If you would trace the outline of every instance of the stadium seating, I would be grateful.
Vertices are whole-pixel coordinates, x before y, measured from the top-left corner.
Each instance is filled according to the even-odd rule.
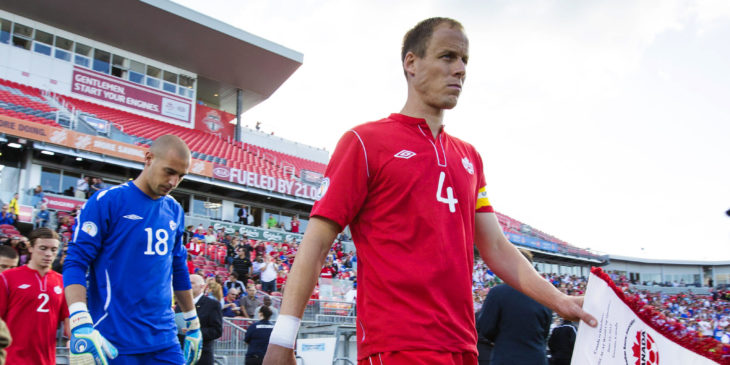
[[[193,157],[214,163],[267,175],[282,179],[291,179],[288,173],[293,172],[295,176],[299,176],[302,169],[323,173],[326,166],[317,162],[286,154],[262,147],[234,141],[229,141],[212,134],[163,122],[68,96],[54,95],[58,100],[77,110],[97,118],[106,120],[124,133],[137,138],[139,146],[147,146],[160,135],[169,133],[177,135],[187,143],[192,151]],[[43,92],[39,89],[6,80],[0,79],[0,115],[6,115],[51,126],[59,126],[56,122],[56,109],[49,105],[42,96]],[[286,171],[287,166],[294,167],[293,171]]]
[[[157,120],[110,108],[93,103],[66,96],[58,96],[66,103],[81,111],[110,122],[124,133],[138,138],[140,145],[147,146],[155,139],[161,135],[171,133],[176,135],[183,139],[191,149],[193,157],[215,163],[235,168],[243,169],[283,179],[288,179],[283,167],[289,165],[295,168],[294,175],[298,175],[302,168],[323,173],[325,165],[320,163],[285,154],[261,147],[239,142],[225,140],[215,135],[163,122]]]

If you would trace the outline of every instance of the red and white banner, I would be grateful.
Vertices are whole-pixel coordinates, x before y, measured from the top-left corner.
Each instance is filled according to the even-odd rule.
[[[628,304],[623,292],[615,286],[609,277],[600,269],[594,268],[591,272],[584,301],[583,309],[598,319],[598,326],[593,328],[584,323],[580,324],[574,348],[571,365],[660,365],[679,364],[684,365],[727,364],[718,353],[710,351],[705,353],[700,349],[702,341],[691,334],[685,334],[684,337],[663,329],[648,319],[646,313],[652,312],[648,308],[640,314]],[[657,313],[651,313],[652,318],[657,319]]]
[[[65,211],[69,212],[73,210],[75,207],[83,205],[86,201],[68,197],[64,197],[56,195],[45,194],[43,201],[44,204],[46,204],[48,209],[53,210]]]
[[[191,124],[191,114],[193,107],[193,101],[167,92],[126,81],[115,77],[75,66],[73,71],[71,87],[71,92],[95,99],[159,116],[171,118]]]
[[[230,123],[230,121],[236,118],[234,114],[229,113],[202,105],[199,104],[196,106],[195,129],[208,133],[218,135],[224,138],[229,137],[227,138],[234,139],[234,133],[235,125]]]

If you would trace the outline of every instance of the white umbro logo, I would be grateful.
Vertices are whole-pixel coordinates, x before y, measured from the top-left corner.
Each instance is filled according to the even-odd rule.
[[[408,150],[402,150],[393,156],[397,158],[408,159],[416,155],[416,153]]]
[[[133,214],[129,214],[122,217],[132,220],[139,220],[143,219],[143,218],[137,215]]]
[[[30,285],[28,284],[23,284],[17,287],[20,289],[26,289],[30,287]]]

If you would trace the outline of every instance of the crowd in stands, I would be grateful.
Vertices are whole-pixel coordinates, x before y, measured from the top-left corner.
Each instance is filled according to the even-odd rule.
[[[260,312],[253,304],[261,302],[272,307],[272,320],[276,320],[277,312],[272,297],[278,301],[282,295],[290,268],[294,261],[299,245],[295,240],[284,242],[274,242],[250,239],[238,232],[228,232],[223,228],[216,230],[212,225],[206,228],[201,225],[196,228],[192,226],[186,227],[183,239],[189,252],[188,265],[190,273],[197,273],[205,277],[208,284],[208,294],[221,302],[224,317],[235,317],[254,318],[253,314]],[[339,238],[333,245],[320,274],[323,279],[351,280],[356,287],[356,257],[354,252],[345,252]],[[311,299],[319,299],[317,287]],[[353,294],[348,300],[354,301],[355,297]]]

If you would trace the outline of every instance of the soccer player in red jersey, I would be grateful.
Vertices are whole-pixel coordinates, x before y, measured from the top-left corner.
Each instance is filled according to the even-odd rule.
[[[12,336],[12,342],[7,351],[7,363],[16,365],[21,364],[36,365],[55,364],[56,333],[59,323],[67,318],[69,314],[64,297],[62,275],[50,269],[59,247],[58,235],[50,228],[38,228],[29,235],[31,257],[27,265],[7,270],[0,274],[0,316],[7,324]]]
[[[408,97],[402,111],[381,120],[354,127],[341,138],[328,165],[305,235],[288,279],[279,317],[271,336],[265,364],[295,364],[293,347],[301,317],[326,257],[337,234],[349,224],[358,254],[357,342],[359,364],[477,364],[476,336],[471,283],[474,244],[490,268],[510,285],[552,309],[564,318],[581,319],[594,326],[596,320],[581,309],[582,298],[564,295],[542,278],[504,235],[487,197],[482,161],[474,147],[448,134],[443,127],[444,111],[455,107],[464,83],[468,58],[468,40],[460,23],[448,18],[431,18],[420,23],[405,35],[402,51],[402,61],[408,87]]]

